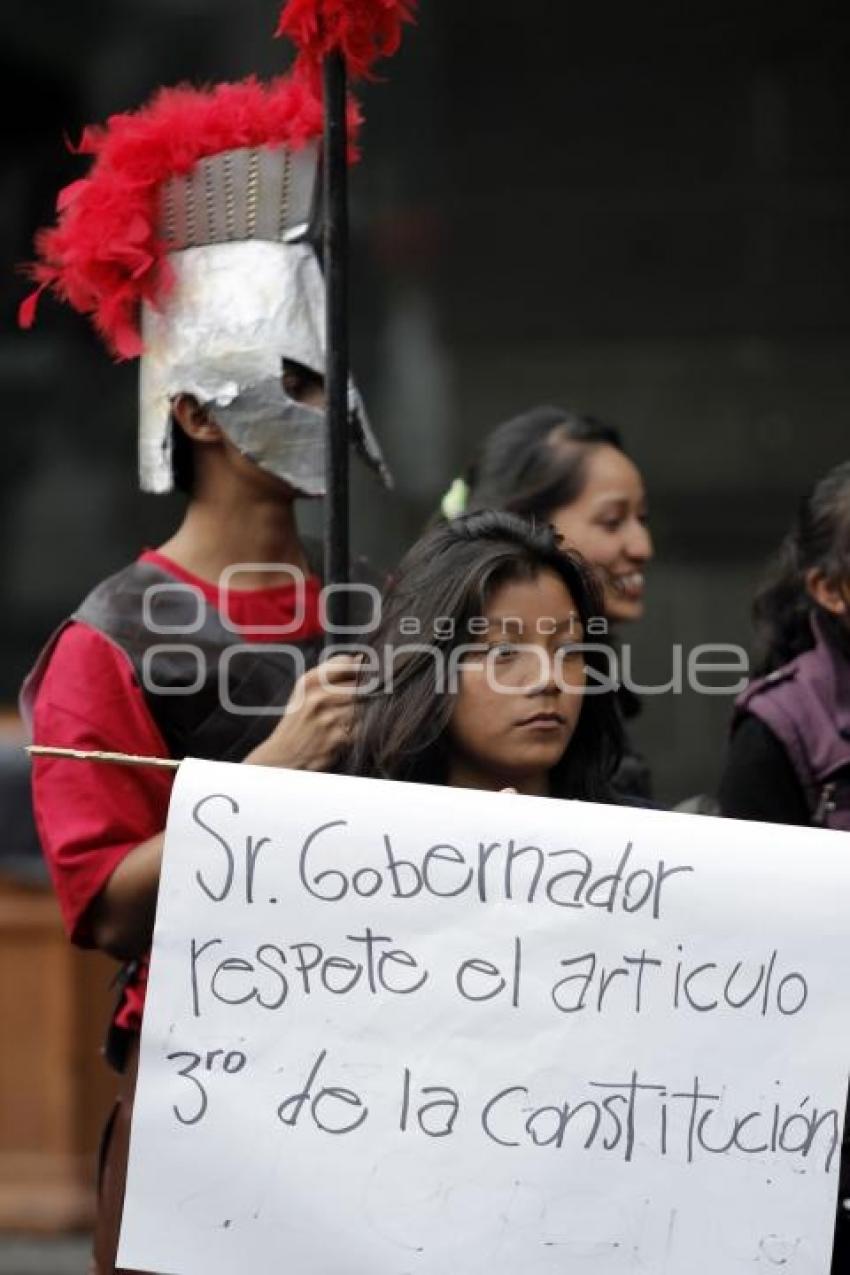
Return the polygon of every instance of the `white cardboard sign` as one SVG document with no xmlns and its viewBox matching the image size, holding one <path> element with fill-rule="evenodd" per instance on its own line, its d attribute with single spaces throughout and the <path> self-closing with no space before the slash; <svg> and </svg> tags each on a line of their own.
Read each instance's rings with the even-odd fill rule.
<svg viewBox="0 0 850 1275">
<path fill-rule="evenodd" d="M 180 768 L 170 810 L 146 1012 L 119 1265 L 175 1275 L 512 1275 L 567 1271 L 572 1275 L 828 1274 L 850 1050 L 850 855 L 845 834 L 585 804 L 190 761 Z"/>
</svg>

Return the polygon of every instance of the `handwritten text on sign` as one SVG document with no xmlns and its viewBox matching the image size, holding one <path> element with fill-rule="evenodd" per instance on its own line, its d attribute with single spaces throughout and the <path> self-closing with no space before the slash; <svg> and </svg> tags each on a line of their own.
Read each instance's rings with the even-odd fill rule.
<svg viewBox="0 0 850 1275">
<path fill-rule="evenodd" d="M 531 1270 L 612 1275 L 636 1269 L 675 1275 L 781 1269 L 827 1275 L 850 1045 L 849 855 L 843 835 L 635 810 L 190 761 L 181 767 L 170 810 L 134 1122 L 120 1261 L 129 1268 L 175 1273 L 338 1275 L 342 1272 L 504 1275 Z"/>
</svg>

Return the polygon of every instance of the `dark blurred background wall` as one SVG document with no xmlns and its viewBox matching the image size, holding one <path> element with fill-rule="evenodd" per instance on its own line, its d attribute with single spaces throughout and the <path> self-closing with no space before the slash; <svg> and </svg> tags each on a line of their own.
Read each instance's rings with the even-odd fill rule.
<svg viewBox="0 0 850 1275">
<path fill-rule="evenodd" d="M 417 532 L 482 434 L 497 421 L 536 402 L 555 402 L 609 417 L 623 429 L 647 479 L 658 558 L 651 570 L 647 619 L 634 633 L 637 673 L 648 683 L 668 680 L 673 643 L 748 642 L 748 605 L 757 576 L 808 482 L 847 454 L 850 389 L 850 9 L 844 4 L 613 2 L 581 5 L 562 0 L 422 0 L 420 21 L 380 83 L 364 89 L 364 160 L 353 177 L 355 368 L 399 482 L 392 497 L 357 479 L 354 540 L 386 567 Z M 6 0 L 0 21 L 5 159 L 0 217 L 4 262 L 0 356 L 3 410 L 0 527 L 3 633 L 0 704 L 8 704 L 41 641 L 93 582 L 165 535 L 179 514 L 179 501 L 138 495 L 135 484 L 135 367 L 112 365 L 83 320 L 44 300 L 34 333 L 18 333 L 13 315 L 26 286 L 10 270 L 29 255 L 34 227 L 50 220 L 56 190 L 83 170 L 62 145 L 87 123 L 138 103 L 159 83 L 273 73 L 286 65 L 289 51 L 272 37 L 275 0 L 35 0 Z M 666 799 L 712 787 L 723 743 L 730 700 L 686 694 L 651 698 L 638 728 Z"/>
</svg>

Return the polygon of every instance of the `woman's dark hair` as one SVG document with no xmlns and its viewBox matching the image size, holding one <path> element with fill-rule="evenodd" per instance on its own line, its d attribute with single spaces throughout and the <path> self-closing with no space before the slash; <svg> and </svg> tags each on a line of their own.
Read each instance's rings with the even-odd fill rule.
<svg viewBox="0 0 850 1275">
<path fill-rule="evenodd" d="M 762 586 L 756 596 L 753 609 L 756 630 L 755 675 L 760 676 L 782 666 L 815 644 L 810 620 L 816 611 L 828 634 L 841 644 L 847 643 L 846 627 L 840 619 L 819 608 L 806 589 L 806 574 L 813 569 L 819 569 L 833 582 L 846 585 L 850 579 L 850 461 L 835 467 L 815 485 L 801 504 L 791 530 L 785 538 Z"/>
<path fill-rule="evenodd" d="M 624 453 L 622 438 L 615 428 L 589 416 L 578 415 L 556 407 L 536 407 L 501 424 L 487 437 L 465 478 L 469 493 L 467 510 L 500 509 L 547 522 L 555 510 L 570 504 L 580 495 L 585 482 L 588 456 L 593 447 L 606 444 Z"/>
<path fill-rule="evenodd" d="M 589 619 L 602 614 L 600 594 L 594 577 L 577 554 L 561 550 L 552 529 L 536 527 L 516 515 L 488 511 L 460 517 L 433 527 L 409 550 L 385 596 L 381 622 L 373 641 L 384 663 L 381 685 L 359 699 L 348 768 L 354 774 L 424 783 L 445 784 L 448 772 L 448 727 L 453 712 L 452 691 L 438 688 L 437 665 L 444 667 L 452 650 L 470 638 L 469 620 L 483 615 L 492 592 L 509 581 L 535 579 L 542 571 L 551 571 L 565 583 L 586 633 Z M 622 753 L 622 735 L 612 691 L 586 695 L 573 738 L 551 776 L 552 795 L 602 801 L 609 797 L 608 780 Z M 606 672 L 596 652 L 587 652 L 585 663 Z M 385 685 L 389 666 L 392 686 Z M 451 636 L 438 636 L 449 627 Z"/>
</svg>

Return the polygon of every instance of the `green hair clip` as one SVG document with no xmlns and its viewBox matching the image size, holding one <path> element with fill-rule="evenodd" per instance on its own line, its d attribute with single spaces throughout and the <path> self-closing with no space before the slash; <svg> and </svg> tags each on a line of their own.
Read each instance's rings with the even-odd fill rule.
<svg viewBox="0 0 850 1275">
<path fill-rule="evenodd" d="M 461 478 L 456 478 L 443 496 L 440 507 L 442 513 L 445 518 L 450 520 L 461 515 L 465 512 L 469 497 L 469 488 L 466 482 Z"/>
</svg>

